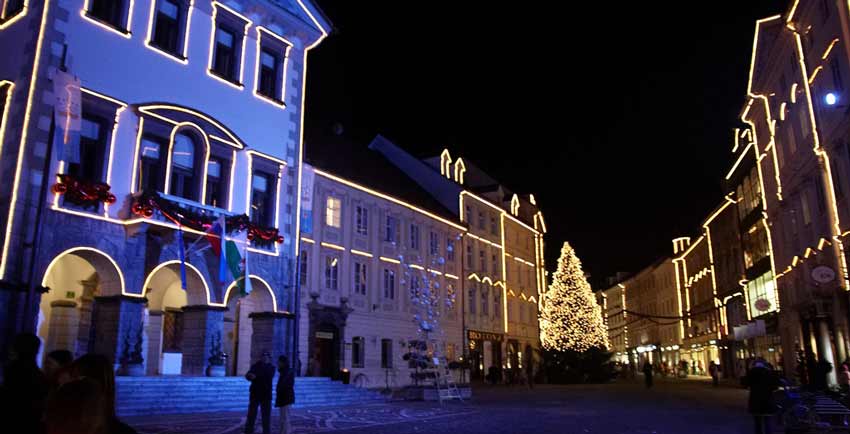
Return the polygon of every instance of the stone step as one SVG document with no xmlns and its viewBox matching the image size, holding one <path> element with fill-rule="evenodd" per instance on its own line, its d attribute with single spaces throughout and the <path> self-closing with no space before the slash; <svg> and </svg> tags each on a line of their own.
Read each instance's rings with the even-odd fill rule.
<svg viewBox="0 0 850 434">
<path fill-rule="evenodd" d="M 248 404 L 248 392 L 250 383 L 240 377 L 175 377 L 117 377 L 116 382 L 117 397 L 116 402 L 117 410 L 120 415 L 136 415 L 236 411 L 244 411 Z M 296 408 L 350 405 L 385 402 L 385 397 L 377 392 L 343 384 L 324 377 L 297 377 L 295 382 Z"/>
</svg>

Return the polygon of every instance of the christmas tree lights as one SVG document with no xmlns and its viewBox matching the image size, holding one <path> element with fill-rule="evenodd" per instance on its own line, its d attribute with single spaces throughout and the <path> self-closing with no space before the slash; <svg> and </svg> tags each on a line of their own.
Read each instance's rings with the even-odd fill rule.
<svg viewBox="0 0 850 434">
<path fill-rule="evenodd" d="M 569 243 L 565 242 L 562 248 L 557 267 L 548 290 L 543 296 L 543 308 L 540 314 L 540 329 L 542 346 L 548 350 L 582 352 L 594 347 L 608 348 L 607 331 L 603 321 L 601 308 L 597 303 L 590 286 L 585 277 L 580 261 Z"/>
</svg>

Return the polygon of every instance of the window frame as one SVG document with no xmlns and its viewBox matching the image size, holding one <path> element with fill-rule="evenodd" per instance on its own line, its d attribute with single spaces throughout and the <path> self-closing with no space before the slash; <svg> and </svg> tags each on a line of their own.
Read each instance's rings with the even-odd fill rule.
<svg viewBox="0 0 850 434">
<path fill-rule="evenodd" d="M 368 236 L 368 208 L 361 204 L 357 204 L 355 208 L 355 232 L 359 235 Z"/>
<path fill-rule="evenodd" d="M 384 268 L 383 279 L 383 299 L 395 300 L 395 271 L 388 268 Z"/>
<path fill-rule="evenodd" d="M 391 339 L 381 338 L 381 369 L 393 369 L 393 340 Z"/>
<path fill-rule="evenodd" d="M 329 193 L 325 199 L 325 226 L 336 229 L 341 229 L 341 220 L 342 202 L 341 198 Z M 336 207 L 332 206 L 335 202 Z"/>
<path fill-rule="evenodd" d="M 255 96 L 269 101 L 279 106 L 285 107 L 285 91 L 290 51 L 294 44 L 281 36 L 262 26 L 256 26 L 258 41 L 255 66 L 255 73 L 254 92 Z M 261 56 L 265 51 L 275 59 L 275 67 L 272 73 L 274 80 L 274 86 L 270 93 L 264 89 L 262 80 L 264 67 Z"/>
<path fill-rule="evenodd" d="M 368 272 L 368 267 L 366 263 L 361 261 L 355 261 L 353 269 L 353 285 L 354 293 L 358 295 L 365 296 L 367 295 Z"/>
<path fill-rule="evenodd" d="M 325 256 L 325 289 L 337 291 L 339 288 L 339 283 L 338 276 L 339 278 L 340 259 L 338 256 L 327 254 Z"/>
<path fill-rule="evenodd" d="M 244 74 L 245 70 L 244 63 L 248 33 L 251 22 L 247 17 L 220 3 L 213 1 L 212 27 L 210 43 L 210 51 L 208 65 L 208 75 L 240 90 L 244 89 Z M 219 71 L 217 65 L 218 44 L 217 39 L 219 29 L 233 35 L 233 60 L 232 71 Z"/>
<path fill-rule="evenodd" d="M 365 365 L 365 338 L 361 336 L 356 336 L 352 338 L 351 351 L 351 364 L 352 368 L 363 368 Z"/>
<path fill-rule="evenodd" d="M 409 226 L 409 248 L 413 250 L 420 250 L 421 245 L 420 240 L 421 235 L 419 226 L 415 223 L 411 223 Z"/>
<path fill-rule="evenodd" d="M 147 38 L 145 43 L 147 47 L 183 64 L 188 64 L 188 52 L 189 34 L 187 31 L 191 25 L 191 18 L 194 7 L 192 0 L 151 0 L 151 9 L 149 18 Z M 178 15 L 175 20 L 176 32 L 174 44 L 174 49 L 160 45 L 157 41 L 160 15 L 160 6 L 163 1 L 167 1 L 175 4 L 178 8 Z"/>
<path fill-rule="evenodd" d="M 85 0 L 83 8 L 83 17 L 105 29 L 113 32 L 128 39 L 131 37 L 132 13 L 133 12 L 126 0 Z M 102 2 L 106 2 L 121 3 L 112 13 L 116 16 L 110 17 L 104 17 L 95 12 L 96 3 Z"/>
<path fill-rule="evenodd" d="M 261 168 L 254 168 L 250 176 L 250 189 L 249 216 L 252 223 L 267 227 L 274 227 L 274 219 L 276 204 L 275 205 L 276 198 L 277 182 L 274 176 Z M 260 177 L 265 179 L 267 188 L 266 192 L 261 192 L 254 188 L 254 177 Z M 258 196 L 265 199 L 258 207 L 257 200 Z"/>
</svg>

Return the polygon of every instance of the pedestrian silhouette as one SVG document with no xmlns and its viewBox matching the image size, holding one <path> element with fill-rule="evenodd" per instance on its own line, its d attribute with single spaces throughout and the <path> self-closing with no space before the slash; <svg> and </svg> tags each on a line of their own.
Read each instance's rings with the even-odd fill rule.
<svg viewBox="0 0 850 434">
<path fill-rule="evenodd" d="M 38 367 L 36 359 L 41 343 L 39 338 L 35 335 L 30 333 L 21 333 L 15 337 L 11 348 L 10 361 L 4 368 L 4 382 L 0 394 L 2 406 L 2 420 L 4 424 L 10 424 L 12 428 L 11 432 L 22 434 L 34 434 L 43 432 L 41 422 L 47 391 L 47 383 L 44 375 Z"/>
<path fill-rule="evenodd" d="M 106 397 L 100 384 L 92 379 L 85 378 L 71 381 L 59 387 L 50 397 L 47 403 L 45 418 L 45 434 L 112 434 L 109 430 L 109 419 L 106 413 Z"/>
<path fill-rule="evenodd" d="M 109 434 L 138 434 L 135 430 L 118 419 L 116 414 L 115 405 L 115 399 L 116 395 L 114 370 L 112 362 L 105 356 L 97 354 L 93 354 L 89 353 L 82 356 L 73 362 L 71 366 L 72 376 L 76 379 L 80 379 L 84 378 L 94 380 L 100 387 L 103 394 L 103 413 L 107 420 Z"/>
<path fill-rule="evenodd" d="M 270 417 L 272 393 L 272 383 L 275 372 L 275 368 L 272 364 L 271 354 L 265 351 L 262 356 L 261 360 L 252 365 L 245 378 L 251 382 L 249 390 L 249 408 L 245 428 L 245 434 L 253 434 L 257 413 L 257 407 L 261 407 L 262 417 L 263 434 L 270 434 Z"/>
<path fill-rule="evenodd" d="M 646 361 L 643 366 L 643 370 L 646 388 L 651 388 L 653 384 L 653 368 L 652 364 L 648 361 Z"/>
<path fill-rule="evenodd" d="M 764 360 L 759 358 L 754 361 L 744 380 L 744 386 L 749 388 L 748 412 L 754 416 L 755 434 L 770 434 L 770 418 L 776 411 L 776 404 L 772 393 L 779 387 L 779 380 L 773 371 L 769 369 L 767 364 Z"/>
<path fill-rule="evenodd" d="M 288 359 L 282 355 L 278 358 L 278 368 L 279 376 L 276 391 L 276 396 L 275 407 L 280 408 L 280 434 L 290 434 L 290 421 L 289 414 L 290 406 L 295 402 L 294 383 L 294 374 L 290 368 Z"/>
<path fill-rule="evenodd" d="M 57 390 L 61 384 L 65 383 L 71 380 L 71 365 L 73 361 L 73 356 L 71 352 L 67 350 L 54 350 L 47 355 L 44 360 L 43 369 L 46 379 L 49 391 L 51 393 Z"/>
</svg>

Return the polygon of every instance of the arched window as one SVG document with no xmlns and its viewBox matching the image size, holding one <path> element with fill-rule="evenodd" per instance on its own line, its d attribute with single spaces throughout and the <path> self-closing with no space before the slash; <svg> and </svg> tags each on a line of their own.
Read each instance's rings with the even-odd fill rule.
<svg viewBox="0 0 850 434">
<path fill-rule="evenodd" d="M 198 189 L 196 185 L 194 169 L 196 160 L 196 141 L 191 135 L 183 133 L 179 133 L 174 136 L 174 142 L 172 146 L 171 177 L 169 194 L 192 200 L 198 200 Z"/>
</svg>

